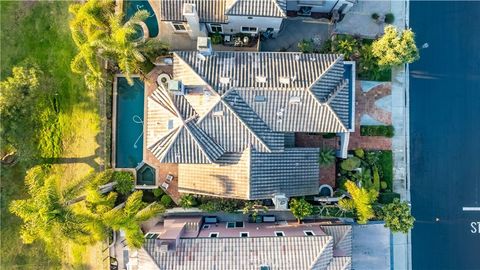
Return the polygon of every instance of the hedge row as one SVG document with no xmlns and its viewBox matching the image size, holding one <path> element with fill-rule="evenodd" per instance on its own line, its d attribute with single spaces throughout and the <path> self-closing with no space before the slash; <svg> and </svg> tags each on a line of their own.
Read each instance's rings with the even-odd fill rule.
<svg viewBox="0 0 480 270">
<path fill-rule="evenodd" d="M 386 137 L 391 138 L 394 136 L 394 127 L 390 125 L 386 126 L 380 125 L 371 125 L 367 126 L 361 126 L 360 129 L 361 136 L 382 136 Z"/>
</svg>

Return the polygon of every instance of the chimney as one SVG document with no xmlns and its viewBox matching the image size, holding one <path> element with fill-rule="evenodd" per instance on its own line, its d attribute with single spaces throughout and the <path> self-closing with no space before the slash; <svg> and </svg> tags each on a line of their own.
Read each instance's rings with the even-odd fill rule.
<svg viewBox="0 0 480 270">
<path fill-rule="evenodd" d="M 192 39 L 196 39 L 198 37 L 206 37 L 207 35 L 206 31 L 205 26 L 200 24 L 198 13 L 196 8 L 196 4 L 188 3 L 184 3 L 183 8 L 183 15 L 186 19 L 190 29 L 188 32 L 190 36 Z"/>
</svg>

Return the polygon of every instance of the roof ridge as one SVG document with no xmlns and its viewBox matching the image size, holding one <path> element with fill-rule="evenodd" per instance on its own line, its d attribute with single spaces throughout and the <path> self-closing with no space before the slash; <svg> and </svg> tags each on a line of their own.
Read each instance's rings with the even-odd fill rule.
<svg viewBox="0 0 480 270">
<path fill-rule="evenodd" d="M 280 12 L 284 15 L 282 16 L 287 17 L 286 13 L 284 12 L 283 8 L 279 7 L 281 6 L 279 5 L 277 0 L 270 0 L 273 1 L 278 10 L 280 10 Z"/>
<path fill-rule="evenodd" d="M 329 104 L 319 101 L 315 94 L 310 91 L 307 91 L 313 98 L 316 102 L 317 103 L 321 106 L 325 106 L 327 109 L 329 113 L 333 114 L 333 115 L 335 119 L 341 126 L 344 130 L 343 130 L 344 132 L 348 131 L 348 130 L 338 116 L 335 112 L 330 106 Z"/>
<path fill-rule="evenodd" d="M 167 99 L 165 91 L 163 87 L 164 86 L 160 86 L 156 88 L 149 97 L 150 98 L 164 108 L 174 115 L 177 113 L 173 107 L 175 107 L 172 101 Z M 169 104 L 162 102 L 164 98 L 166 99 L 168 100 L 166 100 Z M 178 114 L 177 117 L 180 117 Z M 159 88 L 162 87 L 162 89 Z"/>
<path fill-rule="evenodd" d="M 320 251 L 313 261 L 312 261 L 310 266 L 309 269 L 313 269 L 313 267 L 322 256 L 327 248 L 330 244 L 331 242 L 332 251 L 333 249 L 334 241 L 332 236 L 329 236 L 327 235 L 322 237 L 328 237 L 329 239 L 329 240 L 326 244 L 322 246 Z M 331 258 L 333 258 L 333 251 L 330 257 L 331 257 L 329 261 L 331 261 Z M 306 238 L 316 237 L 314 236 L 310 236 Z"/>
<path fill-rule="evenodd" d="M 340 92 L 343 90 L 349 81 L 348 79 L 342 79 L 333 91 L 330 93 L 328 98 L 326 102 L 324 103 L 329 104 L 330 104 L 331 100 L 332 102 L 338 94 Z"/>
<path fill-rule="evenodd" d="M 194 74 L 210 88 L 211 92 L 214 92 L 214 95 L 221 97 L 215 90 L 210 83 L 205 80 L 201 75 L 197 73 L 198 72 L 177 53 L 179 52 L 173 52 L 174 56 L 176 55 L 180 61 L 190 69 Z M 185 52 L 184 50 L 183 52 Z"/>
<path fill-rule="evenodd" d="M 337 57 L 325 70 L 309 87 L 308 85 L 308 90 L 311 91 L 312 87 L 318 82 L 322 80 L 326 73 L 340 61 L 340 60 L 343 61 L 342 55 L 340 54 L 322 54 L 327 56 L 332 55 L 337 55 Z"/>
<path fill-rule="evenodd" d="M 188 124 L 192 124 L 191 123 L 193 119 L 191 119 L 187 122 L 186 122 L 184 126 L 186 130 L 187 130 L 195 142 L 199 147 L 201 151 L 207 158 L 211 163 L 215 163 L 215 162 L 210 155 L 206 152 L 205 147 L 202 142 L 200 142 L 196 135 L 194 133 L 190 128 Z M 212 140 L 212 142 L 218 146 L 224 153 L 225 151 L 222 147 Z M 205 136 L 209 137 L 211 139 L 208 135 L 208 134 L 205 133 Z M 193 125 L 196 125 L 196 123 L 193 123 Z M 201 130 L 199 127 L 197 128 L 200 130 Z"/>
<path fill-rule="evenodd" d="M 148 148 L 160 162 L 164 159 L 165 156 L 169 151 L 172 147 L 177 138 L 181 132 L 184 126 L 185 125 L 180 125 L 167 134 L 161 138 L 155 143 L 151 146 L 158 144 L 162 139 L 169 137 L 168 136 L 170 137 L 168 141 L 170 141 L 170 143 L 168 143 L 166 148 L 163 150 L 161 155 L 160 156 L 156 156 L 158 155 L 152 151 L 154 150 L 149 148 L 153 148 L 151 147 Z M 154 152 L 159 152 L 157 151 L 156 151 Z"/>
<path fill-rule="evenodd" d="M 262 141 L 264 140 L 258 136 L 251 128 L 246 123 L 226 101 L 222 98 L 221 100 L 222 102 L 235 116 L 247 129 L 248 131 L 252 133 L 255 138 L 270 152 L 272 151 L 266 142 Z M 239 97 L 241 98 L 240 95 Z"/>
</svg>

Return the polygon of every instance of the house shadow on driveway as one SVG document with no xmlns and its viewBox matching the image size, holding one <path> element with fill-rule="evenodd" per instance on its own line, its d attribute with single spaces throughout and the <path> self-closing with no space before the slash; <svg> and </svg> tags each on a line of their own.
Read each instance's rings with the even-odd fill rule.
<svg viewBox="0 0 480 270">
<path fill-rule="evenodd" d="M 276 38 L 269 39 L 261 42 L 260 51 L 272 51 L 270 52 L 286 51 L 293 52 L 298 51 L 298 43 L 303 39 L 313 39 L 316 45 L 320 46 L 323 42 L 329 38 L 332 31 L 332 25 L 326 22 L 317 20 L 300 19 L 291 19 L 285 20 L 282 26 L 282 29 Z"/>
</svg>

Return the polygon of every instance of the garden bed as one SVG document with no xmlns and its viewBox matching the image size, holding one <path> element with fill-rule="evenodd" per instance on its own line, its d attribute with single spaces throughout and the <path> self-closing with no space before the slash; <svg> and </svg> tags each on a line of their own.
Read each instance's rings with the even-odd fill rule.
<svg viewBox="0 0 480 270">
<path fill-rule="evenodd" d="M 386 137 L 391 138 L 394 136 L 394 127 L 391 125 L 362 125 L 360 128 L 360 132 L 361 136 L 382 136 Z"/>
</svg>

